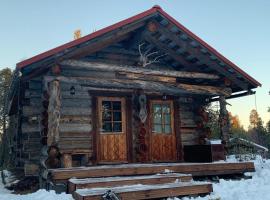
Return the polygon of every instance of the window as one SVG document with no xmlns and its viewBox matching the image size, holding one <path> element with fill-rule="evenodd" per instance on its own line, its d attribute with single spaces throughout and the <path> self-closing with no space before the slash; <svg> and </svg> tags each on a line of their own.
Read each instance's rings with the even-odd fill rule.
<svg viewBox="0 0 270 200">
<path fill-rule="evenodd" d="M 154 133 L 167 134 L 171 134 L 172 132 L 172 118 L 171 120 L 172 113 L 171 102 L 155 102 L 153 103 L 152 104 L 152 130 Z"/>
<path fill-rule="evenodd" d="M 121 133 L 123 128 L 122 111 L 122 102 L 120 101 L 102 100 L 101 105 L 102 118 L 101 120 L 102 124 L 102 128 L 101 132 L 108 133 Z"/>
</svg>

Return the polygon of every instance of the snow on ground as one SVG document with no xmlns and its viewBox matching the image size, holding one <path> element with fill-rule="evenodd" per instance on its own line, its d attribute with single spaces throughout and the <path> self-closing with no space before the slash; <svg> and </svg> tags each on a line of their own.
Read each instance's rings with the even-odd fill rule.
<svg viewBox="0 0 270 200">
<path fill-rule="evenodd" d="M 72 196 L 68 194 L 57 194 L 53 191 L 39 190 L 37 192 L 25 195 L 19 195 L 11 194 L 11 191 L 8 190 L 4 188 L 4 187 L 1 180 L 0 181 L 0 200 L 73 200 Z"/>
<path fill-rule="evenodd" d="M 251 173 L 247 174 L 249 175 L 253 174 L 252 179 L 243 180 L 245 179 L 239 180 L 225 180 L 221 179 L 219 183 L 213 183 L 213 193 L 204 197 L 190 198 L 186 197 L 181 199 L 182 200 L 270 200 L 270 160 L 266 160 L 262 161 L 262 159 L 258 158 L 255 161 L 256 173 Z M 167 200 L 180 200 L 179 198 L 170 198 Z"/>
<path fill-rule="evenodd" d="M 213 183 L 213 188 L 214 192 L 204 197 L 191 198 L 185 197 L 181 199 L 182 200 L 270 200 L 270 193 L 269 195 L 270 187 L 270 160 L 265 160 L 264 162 L 259 158 L 255 161 L 256 171 L 254 174 L 252 172 L 253 177 L 252 179 L 242 180 L 225 180 L 221 179 L 219 183 Z M 11 194 L 11 191 L 5 189 L 1 181 L 0 182 L 0 200 L 73 200 L 72 196 L 68 194 L 57 194 L 53 191 L 38 190 L 37 192 L 25 195 L 19 195 Z M 168 198 L 168 200 L 180 200 L 179 198 Z M 229 160 L 231 163 L 234 159 L 229 158 Z"/>
</svg>

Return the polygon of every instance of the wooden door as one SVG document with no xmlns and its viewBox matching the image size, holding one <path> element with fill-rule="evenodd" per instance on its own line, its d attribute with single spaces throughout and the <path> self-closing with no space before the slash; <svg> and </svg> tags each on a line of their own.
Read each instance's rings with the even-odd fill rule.
<svg viewBox="0 0 270 200">
<path fill-rule="evenodd" d="M 126 106 L 124 98 L 109 97 L 98 97 L 98 114 L 99 118 L 98 129 L 98 138 L 97 136 L 98 144 L 98 157 L 100 163 L 123 162 L 127 162 L 127 153 L 126 130 L 126 110 L 125 112 Z"/>
<path fill-rule="evenodd" d="M 173 101 L 169 100 L 164 101 L 160 100 L 154 100 L 150 102 L 150 117 L 151 141 L 151 152 L 152 160 L 158 162 L 176 161 L 176 139 L 174 127 L 174 118 Z"/>
</svg>

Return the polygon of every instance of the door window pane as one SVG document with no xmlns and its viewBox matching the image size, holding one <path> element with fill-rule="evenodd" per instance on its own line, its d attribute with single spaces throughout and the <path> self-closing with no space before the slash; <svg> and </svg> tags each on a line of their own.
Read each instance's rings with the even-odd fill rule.
<svg viewBox="0 0 270 200">
<path fill-rule="evenodd" d="M 122 132 L 122 118 L 121 101 L 110 101 L 104 100 L 106 101 L 102 101 L 102 132 L 111 133 L 117 133 Z"/>
<path fill-rule="evenodd" d="M 112 123 L 110 122 L 105 122 L 103 123 L 102 132 L 112 132 Z"/>
<path fill-rule="evenodd" d="M 121 121 L 121 112 L 113 112 L 113 121 Z"/>
<path fill-rule="evenodd" d="M 113 110 L 116 110 L 121 111 L 121 102 L 119 101 L 116 101 L 112 102 L 113 106 Z"/>
<path fill-rule="evenodd" d="M 122 132 L 122 123 L 120 122 L 114 122 L 113 125 L 113 132 Z"/>
<path fill-rule="evenodd" d="M 162 122 L 162 115 L 158 113 L 154 113 L 154 123 L 157 124 L 161 124 Z"/>
<path fill-rule="evenodd" d="M 165 114 L 164 116 L 165 124 L 171 124 L 171 115 L 169 114 Z"/>
<path fill-rule="evenodd" d="M 153 116 L 152 123 L 152 129 L 154 133 L 168 134 L 172 133 L 171 120 L 171 104 L 167 102 L 159 102 L 161 103 L 156 103 L 152 104 L 152 118 Z"/>
<path fill-rule="evenodd" d="M 167 133 L 171 133 L 171 125 L 164 125 L 164 133 L 169 134 Z"/>
<path fill-rule="evenodd" d="M 158 133 L 162 133 L 162 125 L 160 124 L 154 124 L 153 131 L 153 132 Z"/>
</svg>

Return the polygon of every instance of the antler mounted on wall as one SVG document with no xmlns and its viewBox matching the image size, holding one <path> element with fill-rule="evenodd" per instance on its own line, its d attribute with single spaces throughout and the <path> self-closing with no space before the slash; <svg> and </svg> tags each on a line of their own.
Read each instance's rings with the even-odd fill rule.
<svg viewBox="0 0 270 200">
<path fill-rule="evenodd" d="M 161 54 L 160 56 L 158 51 L 150 52 L 151 48 L 150 48 L 143 53 L 142 52 L 141 47 L 146 44 L 144 43 L 140 43 L 138 47 L 138 48 L 140 54 L 139 63 L 142 67 L 146 67 L 146 66 L 154 63 L 158 63 L 159 62 L 161 57 L 163 57 L 167 55 L 167 53 L 165 54 Z M 156 55 L 155 57 L 153 56 Z"/>
</svg>

